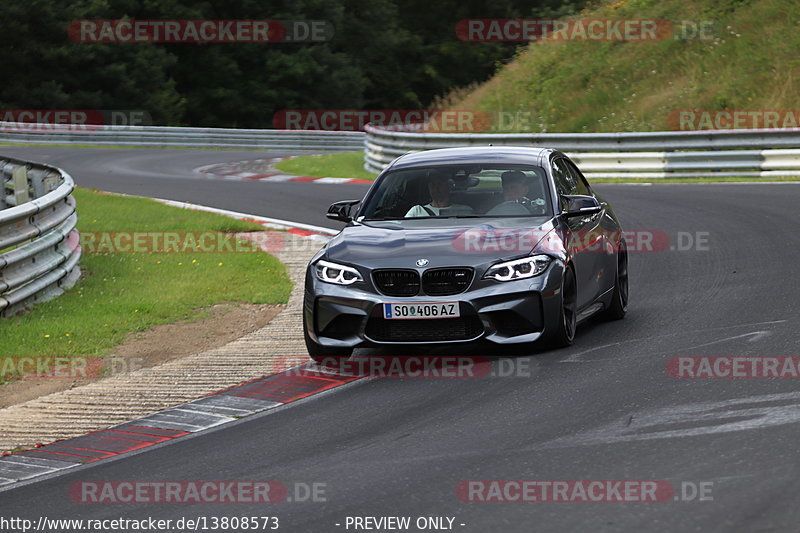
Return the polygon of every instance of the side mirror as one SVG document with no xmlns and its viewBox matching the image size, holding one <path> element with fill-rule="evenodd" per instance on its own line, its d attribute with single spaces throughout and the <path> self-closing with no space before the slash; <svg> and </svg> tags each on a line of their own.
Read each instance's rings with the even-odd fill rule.
<svg viewBox="0 0 800 533">
<path fill-rule="evenodd" d="M 594 215 L 601 212 L 602 208 L 596 197 L 585 195 L 562 195 L 562 197 L 566 202 L 566 207 L 563 213 L 564 217 L 570 217 Z"/>
<path fill-rule="evenodd" d="M 353 219 L 351 213 L 353 206 L 359 204 L 361 200 L 346 200 L 333 203 L 328 209 L 326 215 L 328 219 L 344 222 L 349 222 Z"/>
</svg>

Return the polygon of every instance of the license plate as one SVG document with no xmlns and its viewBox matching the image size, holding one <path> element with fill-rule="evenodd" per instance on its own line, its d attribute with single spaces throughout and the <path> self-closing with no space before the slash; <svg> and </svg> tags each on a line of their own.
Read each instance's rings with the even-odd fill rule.
<svg viewBox="0 0 800 533">
<path fill-rule="evenodd" d="M 426 319 L 459 317 L 459 306 L 458 302 L 439 302 L 435 303 L 383 303 L 384 319 Z"/>
</svg>

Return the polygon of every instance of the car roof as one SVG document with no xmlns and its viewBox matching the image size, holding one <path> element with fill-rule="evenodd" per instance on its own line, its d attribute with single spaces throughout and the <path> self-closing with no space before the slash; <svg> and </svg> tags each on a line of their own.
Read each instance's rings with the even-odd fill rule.
<svg viewBox="0 0 800 533">
<path fill-rule="evenodd" d="M 551 153 L 556 152 L 556 150 L 549 148 L 513 146 L 468 146 L 463 147 L 439 149 L 416 152 L 403 155 L 393 162 L 388 168 L 393 170 L 434 165 L 457 164 L 506 163 L 507 164 L 538 165 Z"/>
</svg>

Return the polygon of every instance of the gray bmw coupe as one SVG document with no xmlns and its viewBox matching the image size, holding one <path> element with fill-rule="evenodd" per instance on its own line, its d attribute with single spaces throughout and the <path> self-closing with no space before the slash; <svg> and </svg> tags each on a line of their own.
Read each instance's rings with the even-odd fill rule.
<svg viewBox="0 0 800 533">
<path fill-rule="evenodd" d="M 609 203 L 595 193 L 572 161 L 558 150 L 520 147 L 466 147 L 419 152 L 399 157 L 380 174 L 363 199 L 338 202 L 329 207 L 327 217 L 347 224 L 309 263 L 306 275 L 303 319 L 306 346 L 313 360 L 348 357 L 357 346 L 485 342 L 498 346 L 543 343 L 556 347 L 572 344 L 578 322 L 597 314 L 618 320 L 626 314 L 628 295 L 628 257 L 621 227 Z"/>
</svg>

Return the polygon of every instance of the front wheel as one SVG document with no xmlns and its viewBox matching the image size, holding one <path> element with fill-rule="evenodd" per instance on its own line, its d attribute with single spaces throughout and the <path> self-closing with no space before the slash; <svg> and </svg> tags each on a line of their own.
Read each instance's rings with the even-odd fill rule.
<svg viewBox="0 0 800 533">
<path fill-rule="evenodd" d="M 604 311 L 602 316 L 607 320 L 617 320 L 621 319 L 626 315 L 628 303 L 628 261 L 627 250 L 622 246 L 618 253 L 618 260 L 617 273 L 610 306 Z"/>
<path fill-rule="evenodd" d="M 554 348 L 559 348 L 568 346 L 572 344 L 574 340 L 577 323 L 577 287 L 573 270 L 569 266 L 564 269 L 562 284 L 562 299 L 558 325 L 556 331 L 550 336 L 549 345 Z"/>
<path fill-rule="evenodd" d="M 304 339 L 308 353 L 311 359 L 318 363 L 335 361 L 336 362 L 349 358 L 352 354 L 353 348 L 326 347 L 317 343 L 309 336 L 306 323 L 305 313 L 304 312 L 303 322 Z"/>
</svg>

